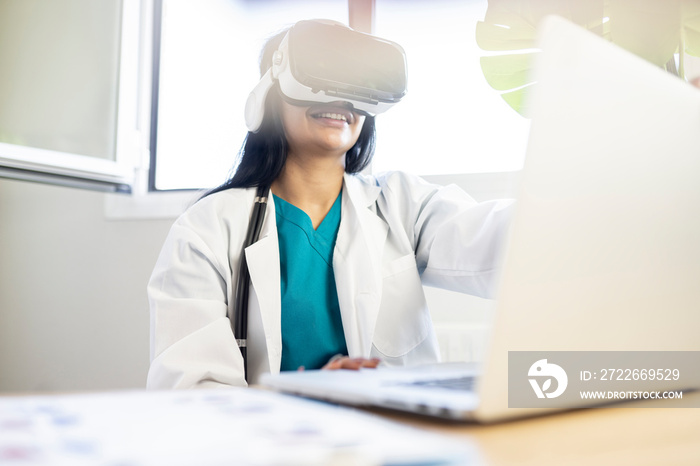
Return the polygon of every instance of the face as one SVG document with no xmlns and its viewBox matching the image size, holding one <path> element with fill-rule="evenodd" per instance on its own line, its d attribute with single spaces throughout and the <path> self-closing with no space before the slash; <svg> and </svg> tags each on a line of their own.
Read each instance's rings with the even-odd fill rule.
<svg viewBox="0 0 700 466">
<path fill-rule="evenodd" d="M 338 156 L 343 155 L 356 143 L 365 120 L 364 116 L 349 110 L 342 102 L 307 106 L 295 106 L 281 100 L 281 116 L 290 151 L 290 155 L 296 153 L 300 154 L 321 153 Z"/>
</svg>

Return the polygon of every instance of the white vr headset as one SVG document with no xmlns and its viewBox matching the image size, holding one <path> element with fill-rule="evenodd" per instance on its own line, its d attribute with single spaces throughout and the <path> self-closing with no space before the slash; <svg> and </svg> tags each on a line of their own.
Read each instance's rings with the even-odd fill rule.
<svg viewBox="0 0 700 466">
<path fill-rule="evenodd" d="M 272 65 L 248 97 L 245 110 L 245 120 L 249 131 L 257 132 L 262 124 L 267 94 L 277 81 L 284 99 L 295 105 L 309 105 L 342 101 L 352 104 L 354 111 L 373 116 L 385 111 L 402 99 L 406 92 L 407 71 L 405 54 L 402 48 L 396 43 L 352 30 L 340 23 L 322 20 L 309 20 L 296 23 L 286 34 L 272 58 Z"/>
</svg>

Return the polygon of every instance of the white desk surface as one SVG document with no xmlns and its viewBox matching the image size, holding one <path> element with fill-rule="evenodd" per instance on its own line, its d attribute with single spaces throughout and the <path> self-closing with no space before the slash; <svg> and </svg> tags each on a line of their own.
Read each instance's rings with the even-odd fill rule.
<svg viewBox="0 0 700 466">
<path fill-rule="evenodd" d="M 662 408 L 663 401 L 642 402 L 592 409 L 585 409 L 488 425 L 453 423 L 387 411 L 337 408 L 323 404 L 302 405 L 290 397 L 279 399 L 264 391 L 240 389 L 206 395 L 199 392 L 163 392 L 162 396 L 148 392 L 89 394 L 83 397 L 57 396 L 41 399 L 28 394 L 0 394 L 0 440 L 0 464 L 92 464 L 83 451 L 86 462 L 56 463 L 52 458 L 63 458 L 65 446 L 84 448 L 93 442 L 114 458 L 138 452 L 145 460 L 137 464 L 162 464 L 162 453 L 173 461 L 173 453 L 182 446 L 185 452 L 219 460 L 235 452 L 238 459 L 248 445 L 234 447 L 235 441 L 250 437 L 252 443 L 266 444 L 268 453 L 293 446 L 289 453 L 299 454 L 297 420 L 305 421 L 302 441 L 309 440 L 309 446 L 321 451 L 337 449 L 332 443 L 354 436 L 359 443 L 387 457 L 445 451 L 442 444 L 448 448 L 455 446 L 464 460 L 453 464 L 474 464 L 492 466 L 521 465 L 545 466 L 554 465 L 675 465 L 700 465 L 700 408 Z M 7 462 L 3 455 L 22 453 L 22 449 L 13 449 L 7 434 L 17 434 L 18 446 L 26 445 L 30 455 L 42 448 L 50 453 L 43 461 Z M 52 421 L 66 421 L 70 423 L 82 417 L 85 422 L 75 424 L 66 436 Z M 180 412 L 173 402 L 176 396 L 200 405 Z M 698 405 L 700 392 L 686 393 L 683 403 Z M 257 447 L 246 453 L 260 464 L 286 464 L 260 460 Z M 256 405 L 279 405 L 275 410 L 255 411 Z M 187 456 L 177 456 L 176 464 L 187 464 Z M 82 437 L 77 444 L 63 441 Z M 96 426 L 108 433 L 89 431 Z M 183 417 L 200 423 L 183 423 Z M 227 417 L 233 409 L 235 417 Z"/>
</svg>

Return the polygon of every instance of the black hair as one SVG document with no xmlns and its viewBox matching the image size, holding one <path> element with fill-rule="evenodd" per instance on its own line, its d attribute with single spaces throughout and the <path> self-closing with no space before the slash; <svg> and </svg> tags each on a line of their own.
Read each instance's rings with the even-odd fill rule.
<svg viewBox="0 0 700 466">
<path fill-rule="evenodd" d="M 208 191 L 202 197 L 231 188 L 245 188 L 271 185 L 281 172 L 286 162 L 288 146 L 279 110 L 281 97 L 277 83 L 269 92 L 265 104 L 265 113 L 259 132 L 248 132 L 228 180 L 219 186 Z M 357 141 L 346 153 L 345 168 L 346 173 L 358 173 L 368 166 L 374 154 L 376 137 L 375 118 L 367 115 Z M 260 58 L 260 69 L 261 77 L 271 66 L 273 53 L 277 50 L 288 29 L 280 32 L 269 39 L 263 48 Z"/>
</svg>

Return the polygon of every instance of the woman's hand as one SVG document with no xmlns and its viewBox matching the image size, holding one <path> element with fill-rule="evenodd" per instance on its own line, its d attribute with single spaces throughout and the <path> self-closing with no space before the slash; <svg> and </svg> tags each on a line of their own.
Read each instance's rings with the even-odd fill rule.
<svg viewBox="0 0 700 466">
<path fill-rule="evenodd" d="M 690 83 L 695 86 L 699 88 L 700 88 L 700 76 L 699 76 L 695 78 L 690 80 Z"/>
<path fill-rule="evenodd" d="M 343 369 L 358 370 L 361 368 L 376 368 L 381 361 L 377 358 L 366 359 L 364 358 L 351 358 L 347 356 L 334 356 L 327 364 L 322 367 L 322 370 L 334 370 Z"/>
</svg>

